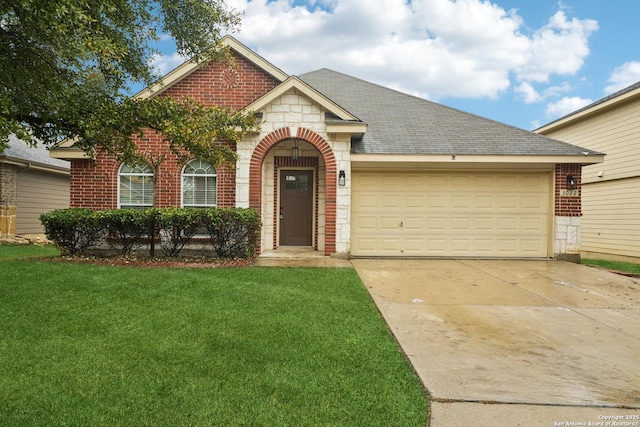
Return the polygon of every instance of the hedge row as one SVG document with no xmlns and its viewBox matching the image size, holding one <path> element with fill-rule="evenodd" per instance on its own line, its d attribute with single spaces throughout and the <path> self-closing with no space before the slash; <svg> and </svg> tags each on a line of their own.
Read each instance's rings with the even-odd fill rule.
<svg viewBox="0 0 640 427">
<path fill-rule="evenodd" d="M 133 209 L 124 209 L 95 211 L 82 208 L 58 209 L 41 215 L 40 219 L 48 239 L 55 243 L 65 255 L 80 255 L 108 244 L 122 255 L 126 256 L 130 255 L 145 245 L 149 245 L 150 255 L 155 256 L 155 246 L 158 241 L 165 256 L 177 257 L 185 246 L 196 236 L 198 243 L 205 245 L 205 249 L 222 258 L 248 258 L 255 254 L 258 234 L 260 227 L 259 213 L 256 209 L 234 208 L 153 208 L 141 210 Z"/>
</svg>

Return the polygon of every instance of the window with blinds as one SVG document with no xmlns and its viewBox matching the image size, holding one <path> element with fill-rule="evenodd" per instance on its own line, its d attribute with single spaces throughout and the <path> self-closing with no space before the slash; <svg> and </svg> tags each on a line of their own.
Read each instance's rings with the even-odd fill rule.
<svg viewBox="0 0 640 427">
<path fill-rule="evenodd" d="M 119 201 L 118 199 L 119 208 L 143 208 L 152 207 L 154 203 L 154 180 L 152 167 L 148 165 L 141 165 L 131 166 L 126 164 L 122 164 L 119 173 Z"/>
<path fill-rule="evenodd" d="M 217 172 L 213 165 L 203 160 L 196 159 L 187 163 L 183 169 L 182 178 L 182 207 L 217 207 Z"/>
</svg>

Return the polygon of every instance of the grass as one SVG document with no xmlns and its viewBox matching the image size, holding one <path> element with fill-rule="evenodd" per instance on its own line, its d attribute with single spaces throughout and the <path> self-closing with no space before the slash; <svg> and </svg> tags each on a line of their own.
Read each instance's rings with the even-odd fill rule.
<svg viewBox="0 0 640 427">
<path fill-rule="evenodd" d="M 332 426 L 425 426 L 427 409 L 425 394 L 355 272 L 348 269 L 263 268 L 207 269 L 155 269 L 86 265 L 17 259 L 0 246 L 0 416 L 4 425 L 181 426 Z"/>
<path fill-rule="evenodd" d="M 59 250 L 54 245 L 39 245 L 21 244 L 1 245 L 0 243 L 0 261 L 12 260 L 39 257 L 45 257 L 56 256 L 60 254 Z"/>
<path fill-rule="evenodd" d="M 582 259 L 581 263 L 587 265 L 597 266 L 602 268 L 629 273 L 636 274 L 640 275 L 640 264 L 636 263 L 621 262 L 615 261 L 600 260 L 592 259 Z"/>
</svg>

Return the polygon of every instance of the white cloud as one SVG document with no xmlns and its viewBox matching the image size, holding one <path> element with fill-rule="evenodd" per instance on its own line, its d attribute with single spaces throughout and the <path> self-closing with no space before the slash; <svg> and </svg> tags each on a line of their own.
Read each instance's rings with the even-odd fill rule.
<svg viewBox="0 0 640 427">
<path fill-rule="evenodd" d="M 610 94 L 616 92 L 640 81 L 640 62 L 628 62 L 615 69 L 608 80 L 609 84 L 604 90 L 605 94 Z"/>
<path fill-rule="evenodd" d="M 530 42 L 528 53 L 529 57 L 527 61 L 517 69 L 517 74 L 520 79 L 538 82 L 547 82 L 552 74 L 564 75 L 573 75 L 582 67 L 584 60 L 589 55 L 588 37 L 599 28 L 597 22 L 589 19 L 581 20 L 575 18 L 568 20 L 564 11 L 561 10 L 551 17 L 544 27 L 534 32 L 533 36 Z"/>
<path fill-rule="evenodd" d="M 552 119 L 558 118 L 566 115 L 594 102 L 594 100 L 577 97 L 564 97 L 558 101 L 548 104 L 545 110 L 545 114 L 547 118 Z"/>
<path fill-rule="evenodd" d="M 338 0 L 310 1 L 308 6 L 297 6 L 288 0 L 228 0 L 228 6 L 246 12 L 238 39 L 289 74 L 299 74 L 325 67 L 432 99 L 447 97 L 494 98 L 510 88 L 513 76 L 518 79 L 520 93 L 534 82 L 547 82 L 552 75 L 576 74 L 589 52 L 588 38 L 598 27 L 595 21 L 567 17 L 565 11 L 560 11 L 551 17 L 546 25 L 528 35 L 523 32 L 524 22 L 515 10 L 506 10 L 488 1 L 476 0 L 378 0 L 373 7 L 370 0 Z"/>
<path fill-rule="evenodd" d="M 170 55 L 165 55 L 159 54 L 151 58 L 151 65 L 160 75 L 164 75 L 171 71 L 189 59 L 177 53 L 174 53 Z"/>
<path fill-rule="evenodd" d="M 518 86 L 514 88 L 514 92 L 522 96 L 523 100 L 526 104 L 529 104 L 541 102 L 543 98 L 542 95 L 535 90 L 532 85 L 526 82 L 523 82 Z"/>
<path fill-rule="evenodd" d="M 538 92 L 533 86 L 533 85 L 527 82 L 523 82 L 514 88 L 514 92 L 521 97 L 524 103 L 528 104 L 539 103 L 551 98 L 559 97 L 561 93 L 568 92 L 571 90 L 571 86 L 566 82 L 560 85 L 552 86 L 545 88 L 542 92 Z"/>
</svg>

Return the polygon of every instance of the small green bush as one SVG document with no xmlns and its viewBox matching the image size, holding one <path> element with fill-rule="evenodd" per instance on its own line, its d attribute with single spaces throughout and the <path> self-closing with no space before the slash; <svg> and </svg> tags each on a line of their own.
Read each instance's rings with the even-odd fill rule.
<svg viewBox="0 0 640 427">
<path fill-rule="evenodd" d="M 40 217 L 48 238 L 58 246 L 63 254 L 73 255 L 85 253 L 89 249 L 97 246 L 107 240 L 121 255 L 129 256 L 145 244 L 150 242 L 150 252 L 153 257 L 155 238 L 159 236 L 164 256 L 177 257 L 194 236 L 201 233 L 209 236 L 211 248 L 218 257 L 227 258 L 235 257 L 244 258 L 251 257 L 255 254 L 258 234 L 261 224 L 258 210 L 246 208 L 176 208 L 124 209 L 96 211 L 80 208 L 54 210 Z"/>
<path fill-rule="evenodd" d="M 147 209 L 143 210 L 135 209 L 117 209 L 100 211 L 96 213 L 101 223 L 109 233 L 109 240 L 113 248 L 119 250 L 120 254 L 124 256 L 128 256 L 139 249 L 143 245 L 148 242 L 150 234 L 153 235 L 153 225 L 156 220 L 157 213 L 157 209 Z"/>
<path fill-rule="evenodd" d="M 203 224 L 209 234 L 213 248 L 217 256 L 225 258 L 237 257 L 242 258 L 247 258 L 254 255 L 256 248 L 258 231 L 260 228 L 260 220 L 259 213 L 256 209 L 246 208 L 217 208 L 215 209 L 207 209 L 203 218 Z"/>
<path fill-rule="evenodd" d="M 202 227 L 202 218 L 205 210 L 197 208 L 168 208 L 164 209 L 159 209 L 156 224 L 158 228 L 162 249 L 165 256 L 173 257 L 177 257 L 185 246 L 199 231 Z"/>
<path fill-rule="evenodd" d="M 105 237 L 105 228 L 94 211 L 83 208 L 70 208 L 68 209 L 60 209 L 51 211 L 40 216 L 40 220 L 43 226 L 47 238 L 56 244 L 64 255 L 73 255 L 85 253 L 88 249 L 101 243 Z"/>
</svg>

